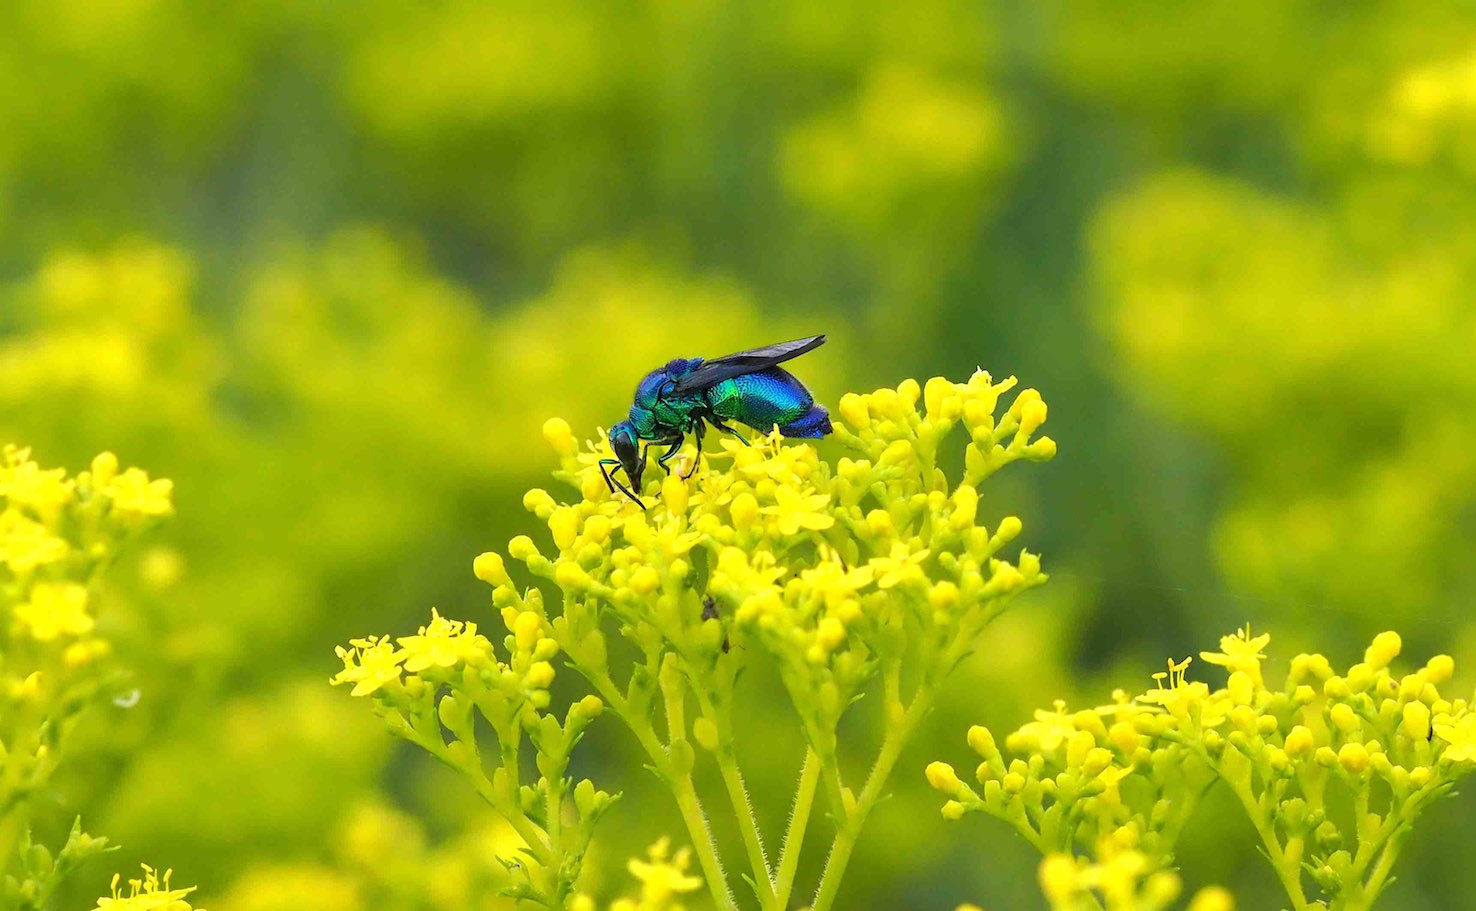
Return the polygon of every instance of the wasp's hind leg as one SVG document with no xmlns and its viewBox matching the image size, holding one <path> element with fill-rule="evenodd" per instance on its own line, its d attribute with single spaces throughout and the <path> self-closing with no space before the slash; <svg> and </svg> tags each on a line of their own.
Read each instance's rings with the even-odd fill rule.
<svg viewBox="0 0 1476 911">
<path fill-rule="evenodd" d="M 605 458 L 598 462 L 603 477 L 612 495 L 618 490 L 623 493 L 644 510 L 648 509 L 640 497 L 633 492 L 612 475 L 611 469 L 620 467 L 619 459 Z"/>
<path fill-rule="evenodd" d="M 711 417 L 710 420 L 715 428 L 733 435 L 746 445 L 753 445 L 749 439 L 735 429 L 725 423 L 720 419 L 716 417 Z"/>
</svg>

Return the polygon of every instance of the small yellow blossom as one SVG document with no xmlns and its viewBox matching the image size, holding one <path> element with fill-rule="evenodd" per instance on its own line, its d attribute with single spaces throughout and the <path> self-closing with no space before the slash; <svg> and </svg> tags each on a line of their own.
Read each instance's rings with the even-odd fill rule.
<svg viewBox="0 0 1476 911">
<path fill-rule="evenodd" d="M 777 526 L 781 534 L 791 536 L 799 533 L 800 529 L 825 530 L 834 524 L 834 517 L 824 512 L 830 498 L 826 493 L 802 495 L 790 486 L 776 488 L 776 504 L 762 509 L 763 514 L 775 517 Z"/>
<path fill-rule="evenodd" d="M 351 648 L 338 647 L 335 651 L 344 664 L 344 669 L 331 679 L 330 683 L 337 685 L 353 683 L 352 696 L 370 695 L 391 682 L 398 682 L 401 676 L 401 666 L 408 657 L 407 653 L 396 649 L 387 636 L 356 639 L 351 641 Z"/>
<path fill-rule="evenodd" d="M 167 479 L 151 480 L 146 472 L 138 468 L 128 468 L 104 485 L 101 492 L 111 499 L 114 510 L 126 517 L 139 519 L 169 515 L 173 509 L 171 497 L 174 483 Z"/>
<path fill-rule="evenodd" d="M 62 636 L 81 636 L 93 630 L 95 621 L 88 609 L 88 592 L 83 585 L 70 582 L 57 583 L 39 582 L 32 588 L 29 601 L 14 607 L 14 616 L 25 625 L 33 638 L 39 641 L 50 641 Z"/>
<path fill-rule="evenodd" d="M 31 519 L 13 508 L 0 513 L 0 563 L 7 564 L 13 573 L 20 574 L 30 573 L 39 566 L 55 562 L 64 558 L 70 549 L 66 541 L 53 535 L 44 525 Z"/>
<path fill-rule="evenodd" d="M 204 911 L 204 909 L 194 909 L 186 899 L 196 888 L 173 889 L 170 882 L 172 871 L 166 870 L 161 878 L 155 869 L 145 865 L 142 879 L 129 879 L 129 895 L 121 894 L 119 884 L 121 876 L 115 875 L 112 882 L 111 897 L 100 898 L 94 911 Z"/>
<path fill-rule="evenodd" d="M 694 891 L 700 888 L 703 882 L 701 878 L 689 875 L 685 872 L 690 862 L 690 849 L 684 847 L 669 858 L 670 840 L 664 836 L 647 850 L 648 860 L 631 859 L 627 865 L 629 871 L 641 884 L 642 899 L 646 902 L 656 902 L 663 901 L 675 895 Z"/>
<path fill-rule="evenodd" d="M 1454 763 L 1476 763 L 1476 712 L 1467 712 L 1455 723 L 1435 724 L 1433 731 L 1434 735 L 1447 743 L 1442 757 Z"/>
<path fill-rule="evenodd" d="M 877 587 L 885 589 L 923 578 L 923 573 L 920 567 L 930 554 L 928 550 L 912 550 L 905 542 L 894 542 L 889 555 L 882 557 L 873 557 L 869 564 L 877 576 Z"/>
<path fill-rule="evenodd" d="M 1232 671 L 1238 670 L 1251 675 L 1254 680 L 1260 680 L 1260 663 L 1265 659 L 1264 650 L 1271 638 L 1269 634 L 1252 637 L 1249 625 L 1233 634 L 1220 638 L 1220 652 L 1201 652 L 1201 658 L 1208 662 L 1223 666 Z"/>
<path fill-rule="evenodd" d="M 417 635 L 398 638 L 398 643 L 403 650 L 405 671 L 414 673 L 433 667 L 444 668 L 485 658 L 490 652 L 490 642 L 476 632 L 476 623 L 447 620 L 433 609 L 431 624 L 420 628 Z"/>
</svg>

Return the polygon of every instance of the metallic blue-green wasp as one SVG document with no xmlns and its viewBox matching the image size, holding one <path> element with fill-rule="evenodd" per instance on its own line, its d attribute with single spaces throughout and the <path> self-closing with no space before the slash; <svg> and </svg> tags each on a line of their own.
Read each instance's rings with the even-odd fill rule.
<svg viewBox="0 0 1476 911">
<path fill-rule="evenodd" d="M 612 494 L 618 489 L 645 509 L 638 493 L 651 445 L 666 445 L 656 462 L 664 469 L 680 449 L 689 433 L 695 433 L 699 453 L 707 424 L 743 438 L 727 421 L 733 421 L 762 432 L 775 427 L 786 437 L 819 439 L 832 431 L 828 410 L 815 403 L 812 395 L 797 378 L 777 365 L 821 346 L 826 340 L 822 334 L 707 360 L 678 358 L 649 373 L 639 382 L 628 418 L 610 428 L 609 439 L 616 458 L 600 459 L 601 471 Z M 623 484 L 611 471 L 623 468 L 630 485 Z"/>
</svg>

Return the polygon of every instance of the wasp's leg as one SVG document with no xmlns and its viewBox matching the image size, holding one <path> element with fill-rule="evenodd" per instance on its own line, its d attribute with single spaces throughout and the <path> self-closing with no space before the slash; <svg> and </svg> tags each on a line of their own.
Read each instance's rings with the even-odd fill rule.
<svg viewBox="0 0 1476 911">
<path fill-rule="evenodd" d="M 710 418 L 711 423 L 720 430 L 731 434 L 747 445 L 753 445 L 750 440 L 733 428 L 725 423 L 720 419 L 714 416 Z"/>
<path fill-rule="evenodd" d="M 620 462 L 616 459 L 608 458 L 599 460 L 599 465 L 604 479 L 612 495 L 618 490 L 627 496 L 645 511 L 647 508 L 643 501 L 624 484 L 612 476 L 611 467 L 620 467 Z"/>
<path fill-rule="evenodd" d="M 690 479 L 697 469 L 700 463 L 706 427 L 706 422 L 699 416 L 695 421 L 694 429 L 696 442 L 696 452 L 691 466 L 687 472 L 682 476 L 683 480 Z"/>
<path fill-rule="evenodd" d="M 678 436 L 668 440 L 662 440 L 657 442 L 669 446 L 657 459 L 658 464 L 664 471 L 671 472 L 668 463 L 680 450 L 684 441 L 684 437 Z"/>
</svg>

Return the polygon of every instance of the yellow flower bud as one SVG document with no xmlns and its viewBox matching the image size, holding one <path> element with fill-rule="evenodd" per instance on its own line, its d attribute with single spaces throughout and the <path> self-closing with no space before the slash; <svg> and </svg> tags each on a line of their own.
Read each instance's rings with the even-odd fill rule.
<svg viewBox="0 0 1476 911">
<path fill-rule="evenodd" d="M 1285 738 L 1285 751 L 1292 756 L 1298 756 L 1305 753 L 1314 746 L 1314 737 L 1310 729 L 1303 725 L 1295 725 Z"/>
<path fill-rule="evenodd" d="M 881 509 L 873 509 L 866 516 L 866 522 L 869 529 L 878 536 L 890 536 L 894 530 L 894 526 L 891 514 Z"/>
<path fill-rule="evenodd" d="M 1048 436 L 1042 436 L 1037 439 L 1027 446 L 1024 451 L 1027 458 L 1034 461 L 1042 462 L 1052 460 L 1057 453 L 1057 445 L 1053 438 Z"/>
<path fill-rule="evenodd" d="M 1329 715 L 1331 721 L 1337 728 L 1345 733 L 1352 733 L 1361 727 L 1358 717 L 1351 707 L 1345 703 L 1337 703 L 1332 706 Z"/>
<path fill-rule="evenodd" d="M 642 596 L 648 595 L 655 591 L 660 585 L 660 576 L 656 570 L 650 566 L 642 565 L 632 572 L 627 586 L 635 593 Z"/>
<path fill-rule="evenodd" d="M 557 454 L 563 456 L 569 456 L 575 454 L 578 445 L 570 426 L 564 419 L 555 417 L 545 421 L 542 427 L 542 433 L 545 439 Z"/>
<path fill-rule="evenodd" d="M 1388 666 L 1393 659 L 1399 655 L 1402 647 L 1402 641 L 1398 633 L 1391 631 L 1386 631 L 1377 635 L 1365 653 L 1364 662 L 1373 669 L 1381 669 Z"/>
<path fill-rule="evenodd" d="M 518 648 L 524 650 L 531 649 L 542 636 L 542 618 L 532 611 L 524 611 L 518 613 L 514 621 L 512 630 Z"/>
<path fill-rule="evenodd" d="M 494 586 L 509 584 L 511 580 L 507 573 L 503 559 L 500 554 L 493 552 L 485 552 L 475 558 L 473 568 L 475 577 L 480 580 Z"/>
<path fill-rule="evenodd" d="M 532 488 L 525 493 L 522 501 L 525 509 L 541 518 L 546 517 L 555 509 L 557 505 L 555 500 L 547 491 L 540 488 Z"/>
<path fill-rule="evenodd" d="M 990 757 L 998 754 L 998 749 L 992 733 L 985 726 L 975 725 L 968 730 L 967 741 L 971 749 L 980 755 L 986 757 Z"/>
<path fill-rule="evenodd" d="M 926 767 L 925 773 L 930 786 L 939 791 L 948 794 L 956 794 L 962 786 L 961 782 L 952 766 L 946 762 L 934 761 Z"/>
<path fill-rule="evenodd" d="M 971 485 L 961 483 L 951 498 L 953 511 L 949 518 L 949 526 L 956 531 L 961 531 L 972 526 L 975 522 L 979 497 L 977 490 Z"/>
<path fill-rule="evenodd" d="M 552 682 L 555 676 L 555 670 L 549 662 L 539 661 L 530 666 L 525 679 L 528 685 L 537 688 L 547 688 Z"/>
<path fill-rule="evenodd" d="M 946 610 L 953 607 L 958 601 L 959 597 L 958 587 L 954 583 L 945 580 L 934 585 L 929 592 L 929 604 L 936 610 Z"/>
<path fill-rule="evenodd" d="M 1418 741 L 1424 741 L 1429 737 L 1431 714 L 1428 706 L 1421 702 L 1409 702 L 1404 705 L 1402 710 L 1401 729 L 1406 736 Z"/>
<path fill-rule="evenodd" d="M 1425 667 L 1426 678 L 1430 683 L 1438 685 L 1447 682 L 1452 676 L 1454 672 L 1454 662 L 1452 656 L 1441 654 L 1431 658 Z"/>
<path fill-rule="evenodd" d="M 956 800 L 949 800 L 943 806 L 941 812 L 943 816 L 946 820 L 955 821 L 961 818 L 965 812 L 964 806 Z"/>
<path fill-rule="evenodd" d="M 943 416 L 947 399 L 956 395 L 954 384 L 950 381 L 940 376 L 936 376 L 929 379 L 924 387 L 923 396 L 926 414 L 931 419 L 937 419 Z"/>
<path fill-rule="evenodd" d="M 518 535 L 509 541 L 507 552 L 509 556 L 520 561 L 525 562 L 538 555 L 538 550 L 531 538 L 525 535 Z"/>
<path fill-rule="evenodd" d="M 571 549 L 576 539 L 580 523 L 579 511 L 574 507 L 567 507 L 556 508 L 548 518 L 548 526 L 552 534 L 554 542 L 561 552 Z"/>
<path fill-rule="evenodd" d="M 1015 539 L 1021 532 L 1023 528 L 1023 522 L 1016 516 L 1008 516 L 1002 519 L 991 541 L 992 545 L 996 548 Z"/>
<path fill-rule="evenodd" d="M 583 589 L 590 584 L 591 580 L 587 572 L 576 563 L 565 561 L 558 564 L 554 574 L 554 579 L 559 586 L 567 591 Z"/>
<path fill-rule="evenodd" d="M 119 461 L 116 455 L 109 451 L 104 451 L 93 458 L 91 465 L 92 482 L 94 487 L 105 485 L 116 476 L 119 466 Z"/>
<path fill-rule="evenodd" d="M 846 393 L 839 401 L 837 410 L 845 423 L 855 430 L 859 430 L 868 426 L 870 422 L 869 410 L 866 400 L 860 395 L 853 393 Z"/>
<path fill-rule="evenodd" d="M 846 639 L 846 631 L 844 626 L 836 617 L 825 617 L 818 624 L 816 634 L 817 641 L 826 650 L 832 650 Z"/>
<path fill-rule="evenodd" d="M 1082 765 L 1083 773 L 1089 776 L 1096 776 L 1106 769 L 1112 764 L 1112 753 L 1107 749 L 1100 747 L 1095 747 L 1088 751 Z"/>
<path fill-rule="evenodd" d="M 737 495 L 731 503 L 730 510 L 734 527 L 741 531 L 749 529 L 759 520 L 760 510 L 756 498 L 746 491 Z"/>
<path fill-rule="evenodd" d="M 1361 743 L 1354 742 L 1345 744 L 1338 752 L 1337 759 L 1346 771 L 1352 774 L 1362 774 L 1368 766 L 1370 757 L 1367 748 Z"/>
</svg>

